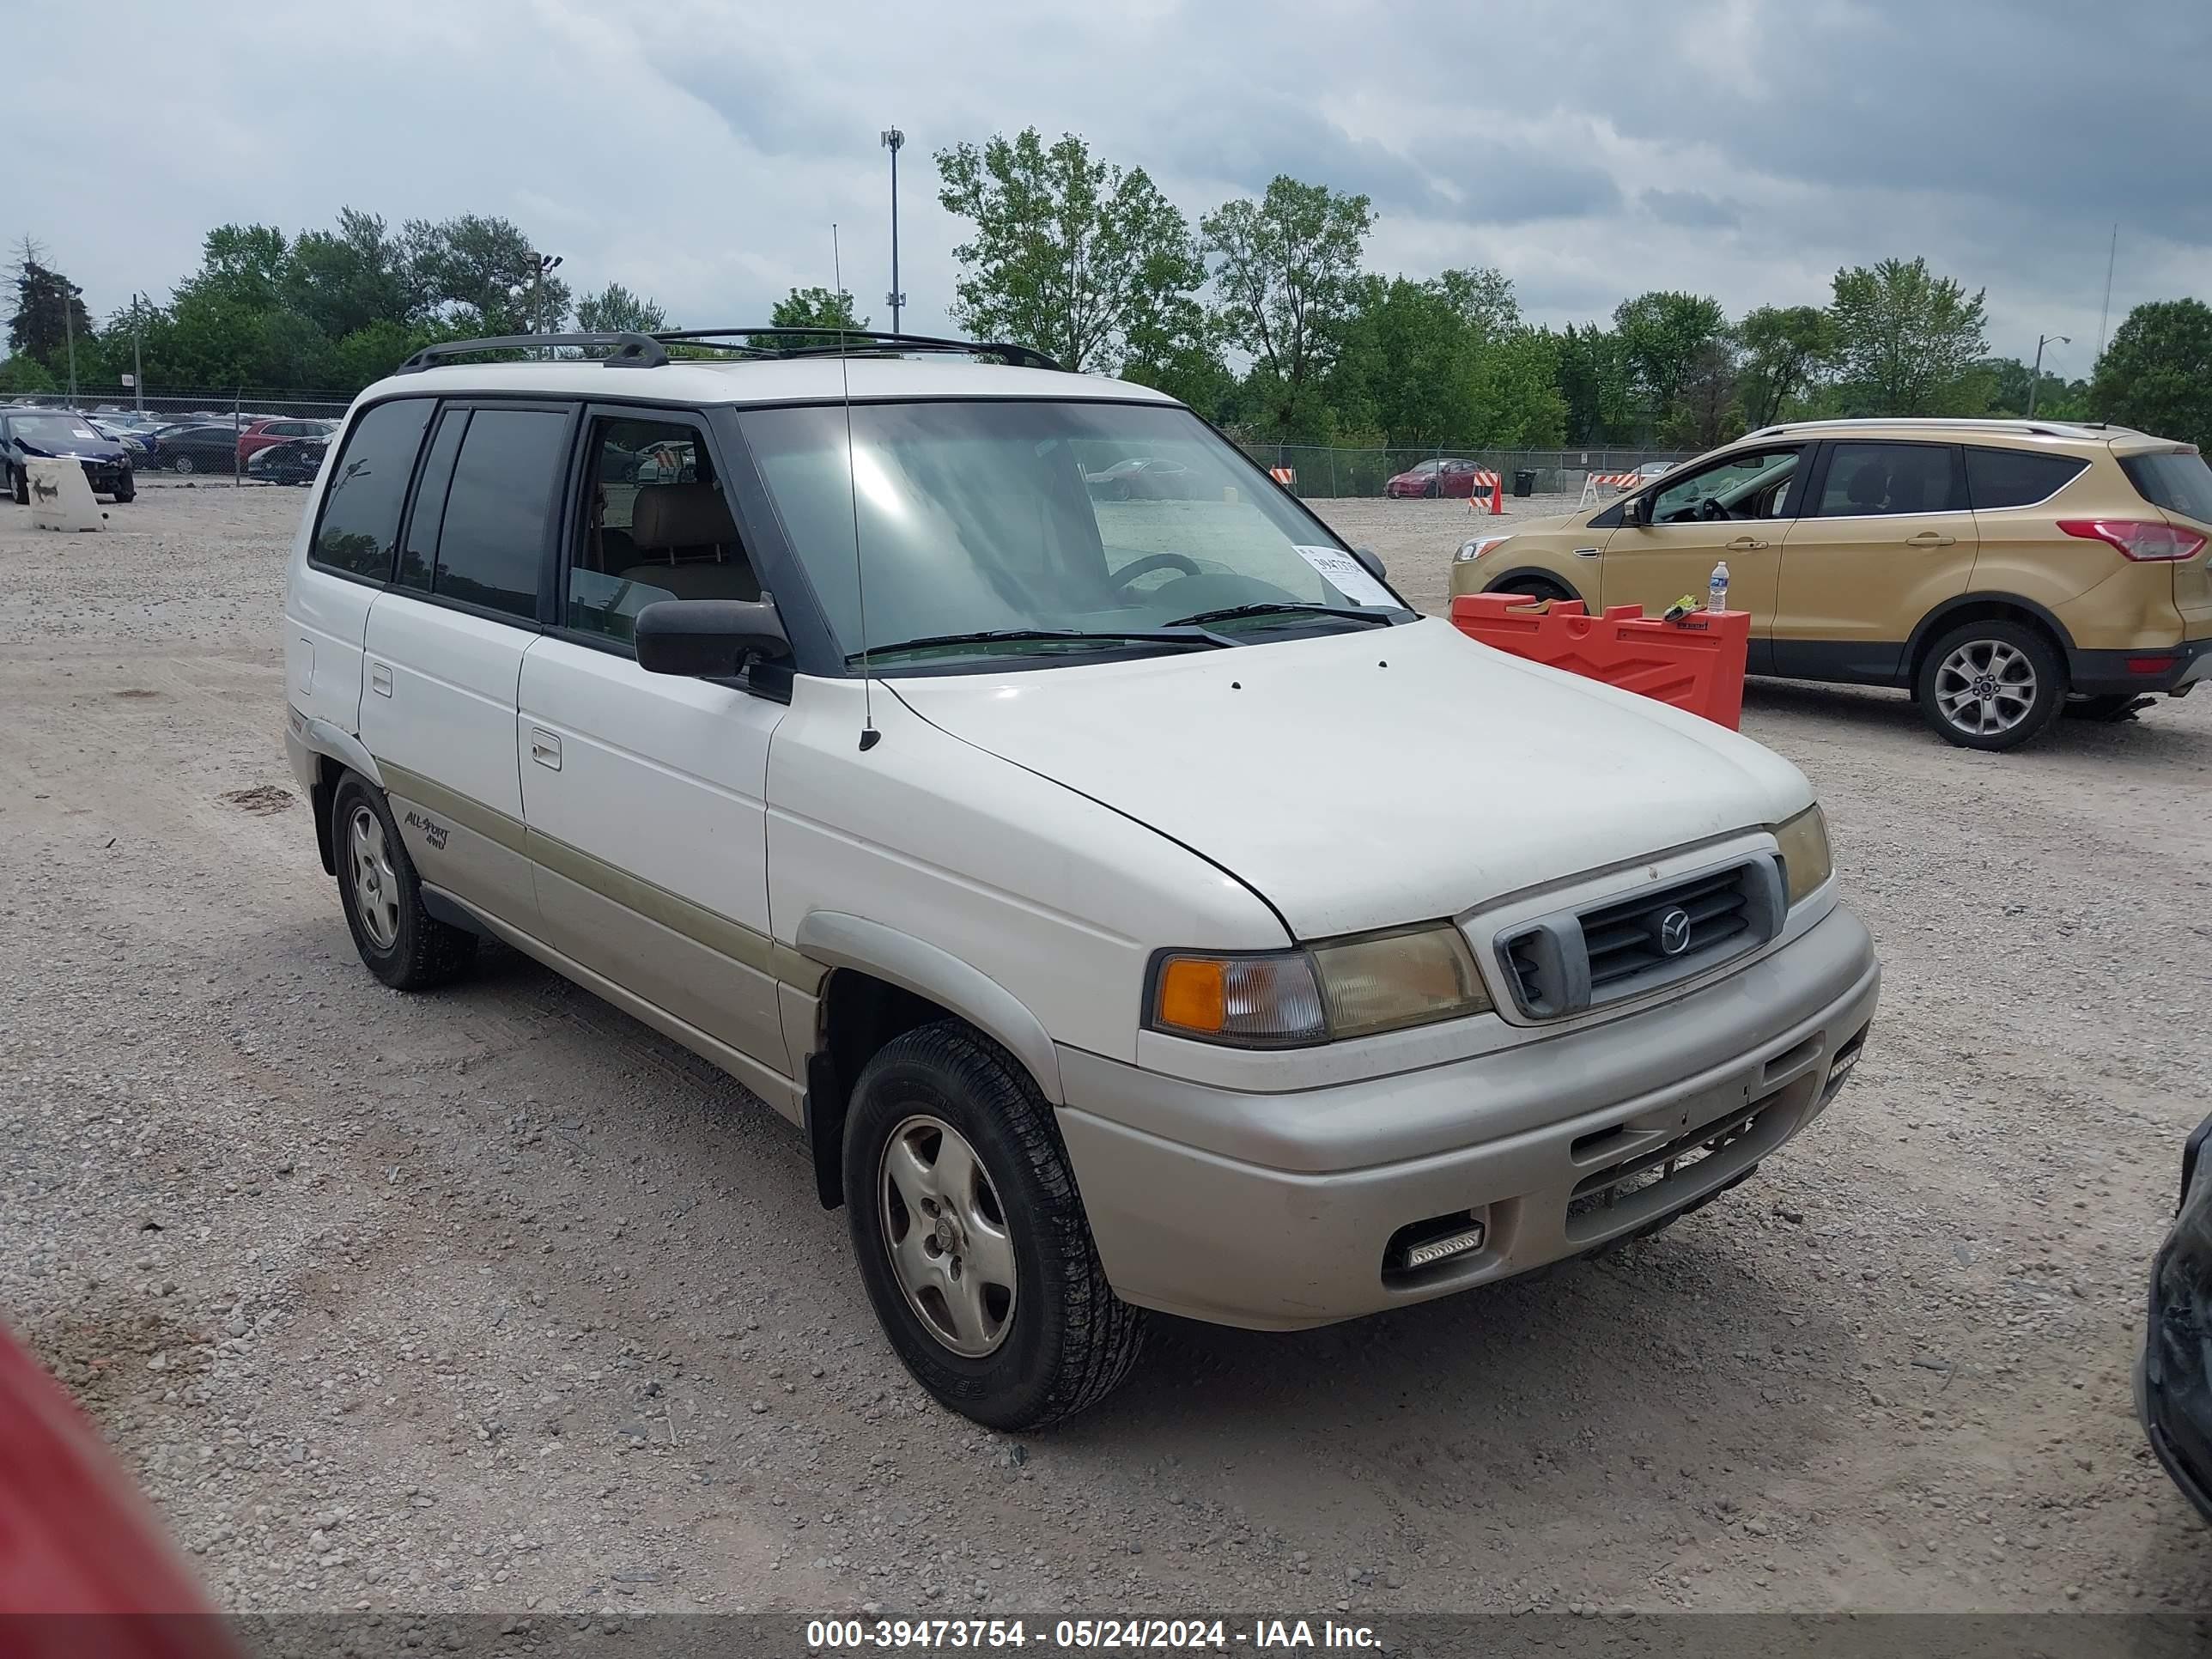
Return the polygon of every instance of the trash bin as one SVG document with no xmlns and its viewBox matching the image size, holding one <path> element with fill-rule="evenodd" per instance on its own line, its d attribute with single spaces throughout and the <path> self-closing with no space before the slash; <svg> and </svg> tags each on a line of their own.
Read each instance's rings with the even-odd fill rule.
<svg viewBox="0 0 2212 1659">
<path fill-rule="evenodd" d="M 1534 469 L 1520 469 L 1514 471 L 1512 493 L 1516 497 L 1528 497 L 1533 495 L 1535 489 L 1536 474 Z"/>
</svg>

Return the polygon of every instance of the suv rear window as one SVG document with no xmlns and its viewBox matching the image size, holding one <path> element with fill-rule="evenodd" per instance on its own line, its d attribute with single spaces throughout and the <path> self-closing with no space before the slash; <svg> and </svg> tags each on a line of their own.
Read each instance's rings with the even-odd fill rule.
<svg viewBox="0 0 2212 1659">
<path fill-rule="evenodd" d="M 402 398 L 371 407 L 358 420 L 330 477 L 312 550 L 315 562 L 379 582 L 389 579 L 402 508 L 425 426 L 434 405 L 431 399 Z"/>
<path fill-rule="evenodd" d="M 2028 505 L 2048 498 L 2087 467 L 2087 460 L 2080 457 L 2009 449 L 1970 447 L 1966 451 L 1969 490 L 1972 507 L 1979 511 Z"/>
<path fill-rule="evenodd" d="M 2149 453 L 2121 458 L 2122 468 L 2141 496 L 2151 504 L 2202 522 L 2212 523 L 2212 471 L 2198 452 L 2190 450 Z"/>
</svg>

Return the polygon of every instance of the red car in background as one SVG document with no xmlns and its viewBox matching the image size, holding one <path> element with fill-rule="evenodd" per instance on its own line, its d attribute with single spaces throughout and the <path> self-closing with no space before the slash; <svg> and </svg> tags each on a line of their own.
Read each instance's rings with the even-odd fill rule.
<svg viewBox="0 0 2212 1659">
<path fill-rule="evenodd" d="M 237 460 L 241 468 L 252 454 L 276 444 L 300 438 L 327 438 L 337 431 L 337 422 L 318 419 L 265 417 L 252 420 L 241 429 L 237 441 Z"/>
<path fill-rule="evenodd" d="M 12 1659 L 239 1659 L 238 1648 L 161 1531 L 135 1485 L 69 1396 L 4 1329 L 0 1329 L 0 1650 Z"/>
<path fill-rule="evenodd" d="M 1456 459 L 1437 459 L 1424 461 L 1388 479 L 1385 488 L 1386 497 L 1470 497 L 1474 492 L 1474 475 L 1479 470 L 1476 462 Z"/>
</svg>

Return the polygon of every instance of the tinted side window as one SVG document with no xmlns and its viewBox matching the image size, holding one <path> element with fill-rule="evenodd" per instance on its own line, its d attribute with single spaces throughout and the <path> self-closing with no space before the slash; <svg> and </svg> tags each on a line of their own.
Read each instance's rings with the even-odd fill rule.
<svg viewBox="0 0 2212 1659">
<path fill-rule="evenodd" d="M 1952 446 L 1914 443 L 1843 442 L 1834 445 L 1814 516 L 1824 518 L 1881 516 L 1964 509 L 1966 506 L 1955 450 Z"/>
<path fill-rule="evenodd" d="M 315 562 L 373 580 L 388 580 L 407 487 L 433 403 L 427 398 L 406 398 L 377 404 L 361 416 L 330 476 L 311 552 Z"/>
<path fill-rule="evenodd" d="M 1965 453 L 1970 495 L 1973 507 L 1984 510 L 2026 505 L 2046 499 L 2081 471 L 2088 462 L 2077 457 L 2014 450 L 1969 447 Z"/>
<path fill-rule="evenodd" d="M 454 464 L 471 414 L 465 409 L 449 409 L 444 413 L 431 440 L 401 550 L 398 580 L 404 586 L 429 591 Z"/>
<path fill-rule="evenodd" d="M 552 509 L 558 496 L 569 417 L 550 410 L 481 409 L 473 412 L 455 464 L 438 540 L 434 589 L 437 595 L 534 619 Z"/>
</svg>

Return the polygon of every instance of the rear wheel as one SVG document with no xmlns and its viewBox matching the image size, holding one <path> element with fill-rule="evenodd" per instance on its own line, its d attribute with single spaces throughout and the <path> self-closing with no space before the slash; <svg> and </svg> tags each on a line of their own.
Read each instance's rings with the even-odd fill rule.
<svg viewBox="0 0 2212 1659">
<path fill-rule="evenodd" d="M 1992 619 L 1966 623 L 1939 638 L 1923 657 L 1916 681 L 1916 696 L 1926 721 L 1946 740 L 1958 745 L 1990 751 L 2008 750 L 2039 736 L 2057 718 L 2066 696 L 2065 671 L 2060 655 L 2047 636 L 2033 627 L 2008 621 Z"/>
<path fill-rule="evenodd" d="M 362 960 L 381 981 L 398 990 L 430 989 L 458 977 L 474 961 L 477 936 L 432 917 L 422 906 L 419 879 L 382 794 L 357 775 L 349 774 L 337 787 L 331 813 L 332 852 L 344 914 Z"/>
<path fill-rule="evenodd" d="M 1441 495 L 1441 487 L 1436 480 L 1431 479 L 1425 486 L 1422 492 L 1424 498 L 1435 499 Z"/>
<path fill-rule="evenodd" d="M 174 471 L 180 475 L 190 475 L 198 470 L 198 465 L 194 457 L 190 453 L 179 453 L 174 459 L 172 464 Z"/>
<path fill-rule="evenodd" d="M 947 1020 L 905 1033 L 879 1049 L 857 1079 L 843 1137 L 844 1182 L 852 1237 L 861 1279 L 888 1337 L 911 1373 L 941 1403 L 984 1425 L 1009 1431 L 1043 1424 L 1085 1409 L 1109 1393 L 1131 1370 L 1141 1346 L 1142 1318 L 1108 1286 L 1049 1106 L 1012 1057 L 963 1022 Z"/>
</svg>

